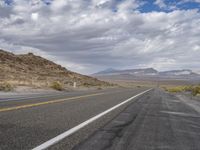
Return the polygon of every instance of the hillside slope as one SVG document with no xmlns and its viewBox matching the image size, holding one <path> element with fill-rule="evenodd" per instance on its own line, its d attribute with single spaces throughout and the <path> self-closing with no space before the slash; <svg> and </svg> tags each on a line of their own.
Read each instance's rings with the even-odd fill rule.
<svg viewBox="0 0 200 150">
<path fill-rule="evenodd" d="M 98 79 L 72 72 L 61 66 L 39 56 L 35 56 L 35 55 L 31 53 L 20 55 L 16 55 L 12 53 L 4 51 L 5 50 L 0 50 L 0 81 L 1 83 L 5 82 L 9 82 L 8 83 L 16 86 L 21 85 L 39 87 L 50 87 L 52 83 L 57 82 L 58 82 L 64 86 L 64 87 L 68 87 L 73 86 L 73 83 L 76 82 L 78 87 L 104 86 L 109 86 L 110 84 L 106 82 L 98 80 Z"/>
</svg>

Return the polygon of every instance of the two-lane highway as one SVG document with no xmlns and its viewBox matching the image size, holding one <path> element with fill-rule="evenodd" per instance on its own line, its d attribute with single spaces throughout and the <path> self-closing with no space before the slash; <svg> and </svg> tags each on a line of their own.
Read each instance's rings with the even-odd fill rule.
<svg viewBox="0 0 200 150">
<path fill-rule="evenodd" d="M 175 96 L 158 89 L 149 90 L 141 88 L 135 89 L 118 89 L 71 93 L 51 96 L 40 97 L 28 99 L 5 101 L 0 102 L 0 150 L 25 150 L 30 149 L 39 150 L 43 149 L 58 150 L 143 150 L 200 150 L 200 100 L 192 100 L 188 97 L 183 95 Z"/>
<path fill-rule="evenodd" d="M 121 89 L 103 90 L 88 92 L 75 92 L 70 94 L 66 94 L 46 96 L 40 96 L 27 98 L 11 99 L 7 99 L 0 101 L 0 149 L 5 150 L 9 150 L 13 149 L 18 150 L 22 150 L 35 148 L 40 145 L 61 134 L 77 126 L 91 118 L 109 109 L 142 92 L 147 89 L 138 88 L 136 89 Z M 60 147 L 64 149 L 71 149 L 75 145 L 86 138 L 95 131 L 104 125 L 124 109 L 132 101 L 128 101 L 128 102 L 106 114 L 106 115 L 99 118 L 79 131 L 64 140 L 60 142 L 62 146 L 59 147 L 59 143 L 51 147 L 53 149 L 60 149 Z M 62 142 L 64 142 L 64 148 Z"/>
</svg>

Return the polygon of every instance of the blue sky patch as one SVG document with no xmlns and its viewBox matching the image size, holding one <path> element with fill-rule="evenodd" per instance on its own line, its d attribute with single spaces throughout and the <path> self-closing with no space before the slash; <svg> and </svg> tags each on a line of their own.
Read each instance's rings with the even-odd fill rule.
<svg viewBox="0 0 200 150">
<path fill-rule="evenodd" d="M 142 5 L 138 8 L 140 12 L 144 13 L 156 11 L 157 12 L 170 12 L 174 10 L 182 10 L 199 9 L 200 11 L 200 3 L 199 3 L 192 1 L 185 2 L 180 0 L 164 0 L 162 1 L 164 5 L 163 7 L 159 6 L 159 4 L 156 4 L 156 0 L 143 0 L 144 4 L 145 5 Z"/>
</svg>

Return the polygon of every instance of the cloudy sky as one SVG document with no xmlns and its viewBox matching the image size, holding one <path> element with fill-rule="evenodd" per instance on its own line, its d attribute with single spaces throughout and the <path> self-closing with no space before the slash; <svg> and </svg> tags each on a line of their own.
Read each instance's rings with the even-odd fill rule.
<svg viewBox="0 0 200 150">
<path fill-rule="evenodd" d="M 200 71 L 200 0 L 0 0 L 0 48 L 16 53 L 26 53 L 30 51 L 37 54 L 61 64 L 70 70 L 85 74 L 89 74 L 101 70 L 108 68 L 124 69 L 133 68 L 138 68 L 153 67 L 159 70 L 182 69 L 192 69 L 196 71 Z"/>
</svg>

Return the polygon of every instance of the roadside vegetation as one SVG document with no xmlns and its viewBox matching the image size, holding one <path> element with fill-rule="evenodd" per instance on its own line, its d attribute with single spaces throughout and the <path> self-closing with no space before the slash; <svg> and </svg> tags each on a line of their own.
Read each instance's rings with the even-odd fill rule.
<svg viewBox="0 0 200 150">
<path fill-rule="evenodd" d="M 64 88 L 60 82 L 55 81 L 55 82 L 52 83 L 50 87 L 55 90 L 61 91 L 65 89 Z"/>
<path fill-rule="evenodd" d="M 185 92 L 189 92 L 194 96 L 200 95 L 200 85 L 195 85 L 197 86 L 184 86 L 170 87 L 165 87 L 164 89 L 169 92 L 174 93 Z"/>
<path fill-rule="evenodd" d="M 2 82 L 4 83 L 0 83 L 0 91 L 8 92 L 13 90 L 14 88 L 12 85 L 6 82 Z"/>
</svg>

